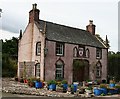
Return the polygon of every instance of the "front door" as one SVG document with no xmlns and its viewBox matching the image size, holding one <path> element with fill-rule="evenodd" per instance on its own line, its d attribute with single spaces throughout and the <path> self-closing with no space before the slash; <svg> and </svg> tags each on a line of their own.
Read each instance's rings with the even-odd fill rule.
<svg viewBox="0 0 120 99">
<path fill-rule="evenodd" d="M 76 82 L 74 81 L 79 81 L 80 82 L 88 79 L 89 77 L 89 65 L 87 61 L 78 59 L 74 59 L 76 60 L 73 60 L 73 81 Z"/>
</svg>

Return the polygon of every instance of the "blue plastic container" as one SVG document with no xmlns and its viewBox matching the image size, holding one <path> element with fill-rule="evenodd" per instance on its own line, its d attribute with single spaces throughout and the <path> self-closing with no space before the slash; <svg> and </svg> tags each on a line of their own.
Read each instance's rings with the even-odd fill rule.
<svg viewBox="0 0 120 99">
<path fill-rule="evenodd" d="M 116 86 L 115 85 L 114 83 L 110 83 L 109 86 L 110 87 L 112 88 Z"/>
<path fill-rule="evenodd" d="M 63 84 L 63 89 L 67 90 L 68 86 L 68 84 Z"/>
<path fill-rule="evenodd" d="M 107 93 L 107 89 L 105 88 L 101 88 L 99 89 L 103 92 L 102 93 L 106 95 Z"/>
<path fill-rule="evenodd" d="M 56 84 L 50 84 L 48 88 L 50 89 L 48 90 L 52 90 L 55 91 L 56 89 Z"/>
<path fill-rule="evenodd" d="M 113 94 L 114 94 L 114 89 L 109 89 L 108 93 Z"/>
<path fill-rule="evenodd" d="M 35 88 L 42 88 L 42 82 L 37 82 L 36 80 L 35 84 Z"/>
<path fill-rule="evenodd" d="M 77 84 L 73 84 L 74 88 L 74 92 L 78 91 L 77 90 L 78 85 Z"/>
<path fill-rule="evenodd" d="M 101 95 L 102 94 L 102 90 L 98 89 L 94 89 L 94 95 L 97 96 Z"/>
</svg>

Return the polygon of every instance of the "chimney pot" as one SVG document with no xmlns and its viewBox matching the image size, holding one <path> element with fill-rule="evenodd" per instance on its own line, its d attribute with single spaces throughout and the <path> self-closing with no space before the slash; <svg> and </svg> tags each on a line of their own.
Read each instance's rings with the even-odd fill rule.
<svg viewBox="0 0 120 99">
<path fill-rule="evenodd" d="M 37 9 L 37 4 L 35 4 L 37 3 L 33 4 L 33 9 Z"/>
<path fill-rule="evenodd" d="M 89 24 L 92 25 L 93 24 L 93 20 L 89 20 Z"/>
</svg>

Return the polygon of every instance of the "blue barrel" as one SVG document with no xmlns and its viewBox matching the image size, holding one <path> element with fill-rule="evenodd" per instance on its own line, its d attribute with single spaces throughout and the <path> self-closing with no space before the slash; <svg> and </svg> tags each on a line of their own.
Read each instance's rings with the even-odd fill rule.
<svg viewBox="0 0 120 99">
<path fill-rule="evenodd" d="M 114 83 L 110 83 L 109 86 L 110 87 L 112 88 L 116 86 L 115 85 Z"/>
<path fill-rule="evenodd" d="M 42 82 L 37 82 L 37 80 L 35 83 L 35 87 L 38 88 L 42 88 Z"/>
<path fill-rule="evenodd" d="M 50 84 L 48 88 L 50 89 L 48 90 L 52 90 L 55 91 L 56 89 L 56 84 Z"/>
<path fill-rule="evenodd" d="M 67 90 L 68 86 L 68 84 L 63 84 L 63 89 Z"/>
<path fill-rule="evenodd" d="M 73 84 L 74 88 L 74 92 L 78 91 L 77 90 L 78 85 L 77 84 Z"/>
<path fill-rule="evenodd" d="M 109 89 L 108 93 L 113 94 L 114 94 L 114 89 Z"/>
<path fill-rule="evenodd" d="M 101 95 L 102 94 L 102 90 L 98 89 L 94 89 L 94 95 L 97 96 Z"/>
<path fill-rule="evenodd" d="M 103 92 L 102 93 L 106 95 L 107 93 L 107 89 L 105 88 L 101 88 L 99 89 Z"/>
</svg>

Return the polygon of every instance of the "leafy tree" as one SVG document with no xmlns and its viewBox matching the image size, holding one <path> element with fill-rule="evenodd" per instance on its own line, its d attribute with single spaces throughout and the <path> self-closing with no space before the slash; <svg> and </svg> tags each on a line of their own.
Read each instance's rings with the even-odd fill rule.
<svg viewBox="0 0 120 99">
<path fill-rule="evenodd" d="M 16 75 L 17 69 L 17 58 L 18 54 L 17 56 L 18 50 L 18 38 L 13 37 L 12 39 L 3 41 L 2 39 L 2 76 L 6 77 L 5 76 L 9 77 L 13 76 L 12 77 Z"/>
<path fill-rule="evenodd" d="M 119 69 L 120 71 L 120 64 L 119 66 L 120 62 L 120 52 L 115 53 L 111 52 L 113 53 L 109 53 L 108 56 L 108 75 L 112 76 L 116 78 L 116 80 L 120 81 L 120 74 Z"/>
</svg>

